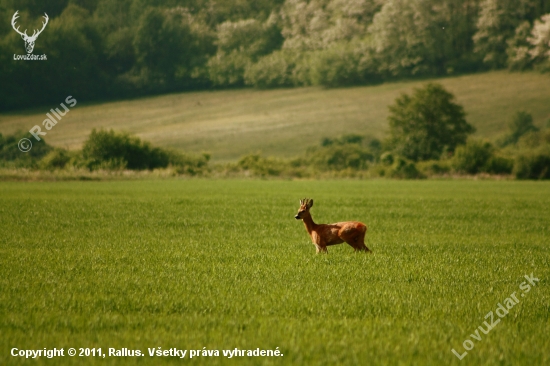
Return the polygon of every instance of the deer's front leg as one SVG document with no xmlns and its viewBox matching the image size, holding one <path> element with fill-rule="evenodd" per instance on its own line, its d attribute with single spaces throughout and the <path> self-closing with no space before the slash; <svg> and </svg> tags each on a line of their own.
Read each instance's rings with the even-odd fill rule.
<svg viewBox="0 0 550 366">
<path fill-rule="evenodd" d="M 313 242 L 316 247 L 316 252 L 317 254 L 322 253 L 328 253 L 327 249 L 326 244 L 320 235 L 319 236 L 316 232 L 312 232 L 311 237 Z"/>
</svg>

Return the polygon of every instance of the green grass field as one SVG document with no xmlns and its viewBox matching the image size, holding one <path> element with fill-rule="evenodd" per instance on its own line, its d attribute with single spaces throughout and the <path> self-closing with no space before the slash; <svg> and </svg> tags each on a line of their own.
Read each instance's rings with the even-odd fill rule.
<svg viewBox="0 0 550 366">
<path fill-rule="evenodd" d="M 46 183 L 0 183 L 0 364 L 20 365 L 109 364 L 358 365 L 541 365 L 550 363 L 550 294 L 548 284 L 550 276 L 550 182 L 481 181 L 307 181 L 159 180 L 147 181 Z M 212 349 L 280 349 L 284 357 L 258 358 L 197 357 L 191 360 L 162 357 L 24 359 L 10 356 L 12 347 L 20 349 L 100 347 L 139 349 L 147 355 L 147 348 Z M 293 219 L 300 197 L 315 198 L 312 214 L 317 223 L 355 219 L 368 224 L 367 244 L 375 254 L 354 253 L 346 244 L 329 248 L 329 255 L 317 255 L 301 223 Z M 520 300 L 487 336 L 480 332 L 480 342 L 469 336 L 514 291 Z M 521 298 L 519 286 L 531 272 L 541 281 Z M 476 345 L 461 362 L 450 350 L 464 351 L 462 344 L 468 338 Z"/>
<path fill-rule="evenodd" d="M 412 81 L 380 84 L 375 86 L 335 89 L 311 88 L 282 89 L 261 91 L 250 89 L 224 91 L 183 93 L 126 101 L 89 105 L 77 95 L 72 95 L 79 102 L 45 137 L 46 141 L 56 146 L 72 149 L 79 148 L 94 127 L 128 131 L 162 147 L 172 147 L 193 153 L 210 152 L 214 161 L 232 161 L 246 154 L 260 152 L 266 155 L 288 157 L 303 153 L 308 146 L 317 145 L 322 137 L 332 137 L 349 133 L 357 133 L 380 138 L 384 136 L 387 126 L 388 107 L 402 91 L 408 93 L 428 81 Z M 476 126 L 478 136 L 492 138 L 504 131 L 512 114 L 521 109 L 532 113 L 536 125 L 543 127 L 550 118 L 550 75 L 535 73 L 510 73 L 502 71 L 488 73 L 444 78 L 433 80 L 443 84 L 465 108 L 469 122 Z M 0 114 L 0 132 L 6 134 L 19 130 L 26 131 L 46 118 L 45 114 L 51 108 L 60 107 L 56 104 L 22 112 Z"/>
</svg>

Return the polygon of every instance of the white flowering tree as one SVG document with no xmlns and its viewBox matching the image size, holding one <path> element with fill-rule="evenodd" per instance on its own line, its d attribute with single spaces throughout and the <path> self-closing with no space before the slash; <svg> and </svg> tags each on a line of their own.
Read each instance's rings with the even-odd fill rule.
<svg viewBox="0 0 550 366">
<path fill-rule="evenodd" d="M 302 51 L 325 49 L 330 47 L 339 41 L 349 41 L 355 38 L 361 38 L 366 35 L 367 27 L 372 21 L 374 15 L 382 6 L 384 0 L 287 0 L 281 10 L 281 15 L 283 27 L 282 31 L 285 41 L 283 48 Z"/>
<path fill-rule="evenodd" d="M 536 62 L 540 62 L 545 63 L 547 68 L 550 60 L 550 14 L 545 14 L 547 15 L 542 16 L 540 20 L 536 20 L 534 24 L 533 28 L 531 32 L 531 36 L 526 40 L 531 44 L 532 48 L 529 52 L 532 59 Z"/>
<path fill-rule="evenodd" d="M 492 68 L 500 68 L 505 66 L 507 62 L 508 55 L 507 55 L 508 41 L 514 37 L 516 29 L 530 13 L 536 12 L 537 6 L 537 0 L 484 0 L 481 4 L 480 12 L 477 24 L 477 31 L 473 38 L 475 46 L 474 50 L 483 60 L 483 62 Z"/>
<path fill-rule="evenodd" d="M 517 27 L 515 32 L 515 36 L 508 41 L 508 65 L 510 69 L 516 69 L 520 70 L 528 68 L 534 65 L 543 71 L 550 70 L 550 14 L 546 14 L 539 19 L 534 21 L 533 27 L 528 21 L 524 22 Z"/>
</svg>

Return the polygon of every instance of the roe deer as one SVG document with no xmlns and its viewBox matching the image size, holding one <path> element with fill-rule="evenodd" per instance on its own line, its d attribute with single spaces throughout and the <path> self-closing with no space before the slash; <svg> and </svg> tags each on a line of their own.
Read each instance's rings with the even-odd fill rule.
<svg viewBox="0 0 550 366">
<path fill-rule="evenodd" d="M 327 246 L 339 244 L 345 242 L 355 249 L 355 251 L 362 251 L 373 252 L 365 245 L 364 240 L 367 229 L 366 225 L 360 222 L 355 221 L 339 222 L 332 224 L 315 224 L 309 211 L 313 204 L 313 199 L 304 199 L 300 201 L 300 207 L 295 219 L 303 221 L 307 231 L 311 238 L 313 243 L 316 247 L 316 253 L 322 252 L 327 253 Z"/>
</svg>

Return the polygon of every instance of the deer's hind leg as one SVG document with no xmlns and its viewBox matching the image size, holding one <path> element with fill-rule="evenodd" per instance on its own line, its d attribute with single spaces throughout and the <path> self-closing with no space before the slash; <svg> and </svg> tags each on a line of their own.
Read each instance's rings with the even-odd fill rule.
<svg viewBox="0 0 550 366">
<path fill-rule="evenodd" d="M 323 253 L 328 253 L 327 247 L 326 246 L 322 246 L 315 244 L 316 248 L 316 254 Z"/>
<path fill-rule="evenodd" d="M 364 240 L 366 233 L 366 226 L 357 230 L 347 233 L 343 233 L 342 238 L 348 244 L 353 247 L 355 251 L 361 251 L 372 252 L 365 244 Z"/>
</svg>

